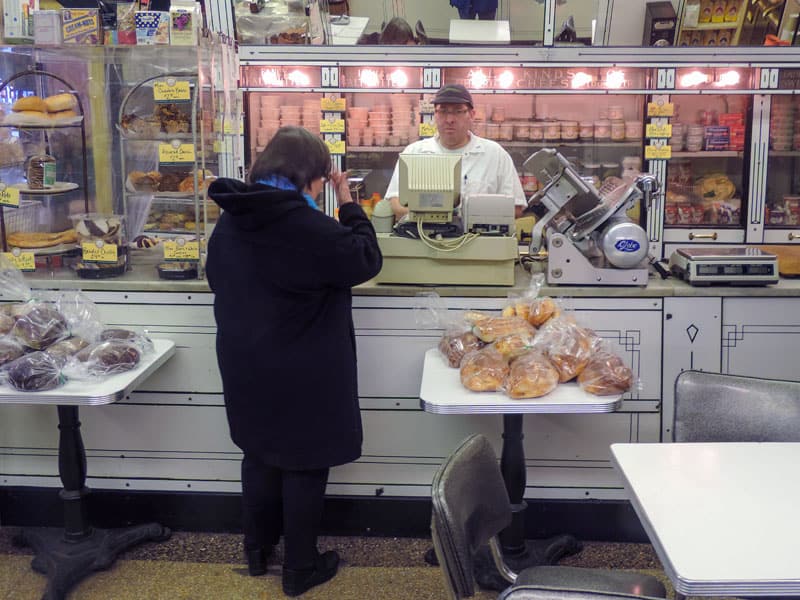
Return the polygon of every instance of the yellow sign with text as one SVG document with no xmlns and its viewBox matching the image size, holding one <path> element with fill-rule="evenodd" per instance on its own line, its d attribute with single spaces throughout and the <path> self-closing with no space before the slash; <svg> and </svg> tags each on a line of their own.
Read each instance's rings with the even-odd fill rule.
<svg viewBox="0 0 800 600">
<path fill-rule="evenodd" d="M 344 140 L 336 140 L 334 141 L 328 140 L 325 141 L 331 155 L 346 155 L 346 144 Z"/>
<path fill-rule="evenodd" d="M 195 160 L 195 148 L 193 144 L 184 144 L 162 143 L 158 146 L 159 162 L 165 164 L 193 163 Z"/>
<path fill-rule="evenodd" d="M 343 98 L 335 98 L 323 97 L 321 100 L 321 111 L 344 112 L 346 109 L 346 100 Z"/>
<path fill-rule="evenodd" d="M 419 126 L 419 133 L 420 137 L 432 137 L 436 135 L 437 131 L 435 124 L 431 123 L 421 123 Z"/>
<path fill-rule="evenodd" d="M 81 244 L 82 252 L 82 258 L 84 262 L 111 263 L 116 263 L 118 258 L 118 246 L 115 244 L 106 244 L 101 240 L 94 242 L 85 242 Z"/>
<path fill-rule="evenodd" d="M 20 200 L 20 196 L 19 189 L 14 188 L 10 187 L 4 187 L 4 189 L 0 190 L 0 206 L 6 206 L 15 208 L 19 207 Z"/>
<path fill-rule="evenodd" d="M 339 118 L 334 120 L 322 119 L 320 122 L 320 133 L 344 133 L 345 129 L 345 123 L 344 119 Z"/>
<path fill-rule="evenodd" d="M 195 241 L 187 241 L 181 238 L 174 241 L 164 241 L 163 246 L 164 260 L 199 260 L 200 257 L 199 242 Z"/>
<path fill-rule="evenodd" d="M 181 81 L 169 80 L 156 82 L 155 81 L 153 90 L 154 100 L 158 102 L 171 102 L 188 101 L 191 99 L 190 84 L 188 81 Z"/>
<path fill-rule="evenodd" d="M 35 255 L 31 252 L 21 252 L 18 249 L 12 252 L 3 253 L 3 256 L 17 268 L 21 271 L 28 272 L 35 271 Z"/>
<path fill-rule="evenodd" d="M 646 127 L 646 138 L 670 138 L 672 135 L 672 124 L 657 125 L 659 124 L 648 124 Z"/>
<path fill-rule="evenodd" d="M 647 117 L 674 117 L 674 103 L 665 103 L 649 102 L 647 106 Z"/>
<path fill-rule="evenodd" d="M 672 153 L 671 146 L 667 145 L 659 146 L 649 145 L 645 147 L 645 160 L 668 160 L 672 158 Z"/>
</svg>

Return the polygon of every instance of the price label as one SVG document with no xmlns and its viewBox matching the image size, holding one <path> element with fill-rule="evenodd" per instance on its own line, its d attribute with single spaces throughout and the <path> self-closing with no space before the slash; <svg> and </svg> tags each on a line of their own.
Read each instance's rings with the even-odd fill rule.
<svg viewBox="0 0 800 600">
<path fill-rule="evenodd" d="M 0 184 L 0 206 L 5 206 L 17 208 L 19 207 L 20 199 L 20 193 L 18 189 L 12 187 L 8 187 L 3 184 Z"/>
<path fill-rule="evenodd" d="M 190 101 L 191 97 L 190 88 L 190 83 L 187 81 L 180 81 L 170 78 L 165 81 L 155 82 L 153 90 L 154 100 L 157 102 L 169 102 Z"/>
<path fill-rule="evenodd" d="M 652 117 L 674 117 L 674 103 L 667 103 L 649 102 L 647 108 L 647 116 Z"/>
<path fill-rule="evenodd" d="M 33 252 L 23 252 L 16 248 L 11 252 L 3 253 L 3 256 L 17 268 L 24 272 L 31 272 L 35 271 L 35 256 Z"/>
<path fill-rule="evenodd" d="M 672 158 L 672 153 L 671 146 L 667 145 L 660 146 L 648 145 L 645 148 L 645 160 L 668 160 Z"/>
<path fill-rule="evenodd" d="M 323 97 L 321 100 L 321 111 L 344 112 L 346 109 L 346 100 L 343 98 L 339 98 Z"/>
<path fill-rule="evenodd" d="M 237 128 L 235 126 L 232 120 L 228 119 L 227 118 L 224 122 L 223 127 L 223 134 L 231 135 L 235 132 Z"/>
<path fill-rule="evenodd" d="M 165 260 L 173 260 L 177 261 L 190 260 L 199 260 L 200 256 L 199 242 L 195 241 L 188 241 L 183 238 L 178 238 L 176 241 L 163 241 L 163 252 Z"/>
<path fill-rule="evenodd" d="M 646 138 L 670 138 L 672 135 L 672 125 L 670 124 L 659 125 L 655 124 L 648 124 L 646 127 Z"/>
<path fill-rule="evenodd" d="M 436 127 L 434 123 L 421 123 L 419 126 L 419 133 L 420 137 L 432 137 L 436 135 L 437 131 Z"/>
<path fill-rule="evenodd" d="M 214 140 L 213 145 L 213 152 L 218 154 L 222 152 L 223 151 L 223 147 L 221 141 L 217 140 Z"/>
<path fill-rule="evenodd" d="M 184 144 L 173 142 L 168 144 L 162 143 L 158 146 L 159 162 L 162 164 L 169 164 L 192 163 L 195 161 L 195 148 L 193 144 Z"/>
<path fill-rule="evenodd" d="M 84 242 L 81 244 L 82 252 L 82 258 L 84 262 L 111 263 L 116 263 L 118 258 L 118 246 L 115 244 L 110 244 L 104 243 L 101 239 L 94 242 Z"/>
<path fill-rule="evenodd" d="M 339 118 L 337 119 L 322 119 L 320 122 L 320 133 L 344 133 L 345 129 L 345 123 L 344 119 Z"/>
<path fill-rule="evenodd" d="M 213 132 L 217 133 L 222 132 L 222 118 L 220 117 L 216 117 L 213 122 Z"/>
<path fill-rule="evenodd" d="M 346 155 L 346 144 L 344 140 L 324 140 L 327 146 L 331 155 Z"/>
</svg>

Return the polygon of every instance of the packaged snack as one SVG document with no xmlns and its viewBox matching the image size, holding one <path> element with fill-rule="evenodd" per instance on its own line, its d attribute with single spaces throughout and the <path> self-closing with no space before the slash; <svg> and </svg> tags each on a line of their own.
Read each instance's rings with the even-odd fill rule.
<svg viewBox="0 0 800 600">
<path fill-rule="evenodd" d="M 101 23 L 99 9 L 94 8 L 90 9 L 62 9 L 61 13 L 62 21 L 62 35 L 64 44 L 97 45 L 101 44 L 103 38 L 101 30 Z"/>
<path fill-rule="evenodd" d="M 165 11 L 136 11 L 134 16 L 136 29 L 136 41 L 137 45 L 166 45 L 170 43 L 169 32 L 169 13 Z"/>
</svg>

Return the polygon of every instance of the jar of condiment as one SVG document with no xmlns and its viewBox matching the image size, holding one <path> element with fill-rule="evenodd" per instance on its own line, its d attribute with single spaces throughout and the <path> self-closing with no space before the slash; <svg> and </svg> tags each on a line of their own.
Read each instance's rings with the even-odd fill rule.
<svg viewBox="0 0 800 600">
<path fill-rule="evenodd" d="M 530 125 L 526 122 L 522 122 L 514 124 L 514 138 L 518 140 L 530 140 Z"/>
<path fill-rule="evenodd" d="M 506 117 L 505 107 L 501 106 L 495 106 L 492 111 L 492 115 L 491 119 L 493 122 L 500 123 L 505 121 Z"/>
<path fill-rule="evenodd" d="M 29 189 L 42 189 L 54 186 L 56 182 L 56 159 L 43 151 L 28 158 L 26 166 L 26 177 Z"/>
<path fill-rule="evenodd" d="M 625 138 L 628 140 L 637 140 L 642 138 L 643 130 L 643 125 L 641 121 L 625 121 Z"/>
<path fill-rule="evenodd" d="M 540 141 L 544 140 L 545 123 L 541 122 L 534 122 L 530 124 L 529 131 L 530 140 L 535 141 Z"/>
<path fill-rule="evenodd" d="M 544 131 L 544 140 L 561 140 L 561 127 L 559 121 L 546 121 Z"/>
<path fill-rule="evenodd" d="M 472 132 L 476 135 L 482 137 L 487 137 L 487 123 L 484 121 L 474 121 L 472 127 Z"/>
<path fill-rule="evenodd" d="M 594 123 L 591 121 L 581 121 L 579 124 L 579 135 L 580 139 L 592 139 L 594 136 Z"/>
<path fill-rule="evenodd" d="M 578 139 L 578 135 L 579 131 L 577 121 L 562 121 L 560 126 L 561 138 L 564 140 L 574 140 Z"/>
<path fill-rule="evenodd" d="M 601 119 L 594 122 L 594 135 L 595 139 L 602 140 L 606 140 L 610 139 L 611 135 L 611 121 L 606 119 Z"/>
<path fill-rule="evenodd" d="M 686 137 L 686 150 L 690 152 L 697 152 L 703 150 L 704 136 L 700 135 L 691 134 Z"/>
<path fill-rule="evenodd" d="M 505 141 L 511 141 L 513 138 L 514 126 L 512 122 L 504 122 L 499 124 L 499 139 Z"/>
<path fill-rule="evenodd" d="M 486 126 L 486 136 L 490 139 L 495 140 L 500 139 L 500 123 L 488 123 Z"/>
<path fill-rule="evenodd" d="M 616 119 L 610 121 L 610 137 L 612 141 L 625 141 L 625 122 L 622 120 Z"/>
<path fill-rule="evenodd" d="M 601 164 L 602 178 L 604 180 L 609 177 L 618 177 L 620 174 L 620 167 L 619 163 L 615 162 L 607 162 Z"/>
<path fill-rule="evenodd" d="M 624 119 L 624 108 L 620 105 L 612 105 L 608 107 L 608 118 L 611 120 L 620 120 Z"/>
<path fill-rule="evenodd" d="M 600 163 L 583 163 L 581 174 L 583 176 L 592 178 L 593 183 L 597 187 L 599 187 L 601 171 L 601 167 Z"/>
</svg>

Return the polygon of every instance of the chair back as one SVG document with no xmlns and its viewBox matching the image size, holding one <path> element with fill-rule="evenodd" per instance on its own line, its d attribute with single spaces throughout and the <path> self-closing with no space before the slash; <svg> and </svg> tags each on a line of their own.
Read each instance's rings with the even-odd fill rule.
<svg viewBox="0 0 800 600">
<path fill-rule="evenodd" d="M 424 26 L 420 20 L 417 20 L 415 27 L 415 32 L 418 44 L 423 45 L 427 45 L 431 43 L 426 33 Z"/>
<path fill-rule="evenodd" d="M 437 470 L 432 483 L 432 516 L 431 529 L 435 550 L 449 590 L 453 598 L 469 597 L 474 595 L 473 556 L 477 550 L 511 523 L 512 515 L 511 506 L 496 456 L 487 438 L 481 434 L 473 434 L 461 443 Z"/>
<path fill-rule="evenodd" d="M 673 427 L 673 442 L 800 442 L 800 383 L 796 382 L 693 371 L 684 371 L 676 378 L 674 398 L 675 404 Z"/>
<path fill-rule="evenodd" d="M 508 588 L 500 594 L 497 600 L 653 600 L 645 596 L 634 595 L 623 593 L 599 591 L 581 590 L 549 587 L 532 584 L 524 584 Z"/>
</svg>

